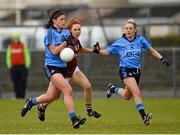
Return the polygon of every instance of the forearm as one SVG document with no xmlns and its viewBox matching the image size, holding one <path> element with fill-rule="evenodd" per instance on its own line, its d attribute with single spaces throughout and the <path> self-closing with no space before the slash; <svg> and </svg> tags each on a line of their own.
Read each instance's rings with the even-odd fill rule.
<svg viewBox="0 0 180 135">
<path fill-rule="evenodd" d="M 99 53 L 104 56 L 106 56 L 110 54 L 107 50 L 100 50 L 100 52 Z"/>
<path fill-rule="evenodd" d="M 167 67 L 171 64 L 168 62 L 169 61 L 162 57 L 162 56 L 159 52 L 152 48 L 149 49 L 149 50 L 152 55 L 161 61 L 162 64 L 167 66 Z"/>
<path fill-rule="evenodd" d="M 93 53 L 93 49 L 89 48 L 80 48 L 80 52 L 83 53 Z"/>
<path fill-rule="evenodd" d="M 62 44 L 57 46 L 53 45 L 49 45 L 50 51 L 51 49 L 52 54 L 57 55 L 61 52 L 61 50 L 65 48 L 67 46 L 67 42 L 63 42 Z"/>
<path fill-rule="evenodd" d="M 162 55 L 157 51 L 153 48 L 152 48 L 149 50 L 151 54 L 155 57 L 160 60 L 162 57 Z"/>
<path fill-rule="evenodd" d="M 89 48 L 82 48 L 80 52 L 87 53 L 93 53 L 93 49 Z M 106 56 L 109 55 L 109 52 L 106 50 L 101 50 L 100 49 L 99 54 Z"/>
</svg>

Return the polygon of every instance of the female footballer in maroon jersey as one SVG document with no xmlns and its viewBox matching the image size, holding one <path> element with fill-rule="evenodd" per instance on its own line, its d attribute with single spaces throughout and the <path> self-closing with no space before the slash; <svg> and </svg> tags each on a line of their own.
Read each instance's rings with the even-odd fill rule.
<svg viewBox="0 0 180 135">
<path fill-rule="evenodd" d="M 73 39 L 74 39 L 76 45 L 74 46 L 69 46 L 74 50 L 75 56 L 71 62 L 67 63 L 67 70 L 66 77 L 68 81 L 71 81 L 76 84 L 80 86 L 84 89 L 84 96 L 87 113 L 88 116 L 95 116 L 93 117 L 98 118 L 102 115 L 101 114 L 93 110 L 92 105 L 92 87 L 90 82 L 86 76 L 84 74 L 79 68 L 77 64 L 77 58 L 79 53 L 99 53 L 100 48 L 98 42 L 94 47 L 94 49 L 82 47 L 80 42 L 78 39 L 81 33 L 81 24 L 79 20 L 77 19 L 72 19 L 67 23 L 67 27 L 70 31 Z M 48 105 L 50 102 L 42 104 L 41 103 L 38 107 L 38 114 L 39 114 L 38 118 L 42 121 L 46 120 L 45 119 L 45 110 Z M 57 96 L 57 92 L 56 95 L 52 96 L 52 101 L 59 98 L 60 92 Z"/>
</svg>

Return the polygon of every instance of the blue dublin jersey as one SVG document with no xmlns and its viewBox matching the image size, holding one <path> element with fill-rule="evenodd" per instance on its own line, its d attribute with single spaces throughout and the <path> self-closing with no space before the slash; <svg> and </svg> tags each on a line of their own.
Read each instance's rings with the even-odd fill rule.
<svg viewBox="0 0 180 135">
<path fill-rule="evenodd" d="M 44 44 L 46 49 L 45 58 L 45 65 L 49 65 L 59 67 L 66 67 L 67 65 L 68 64 L 64 62 L 60 59 L 59 54 L 57 55 L 52 54 L 52 53 L 49 48 L 49 44 L 50 45 L 52 44 L 57 46 L 61 45 L 64 41 L 64 37 L 69 37 L 70 35 L 70 31 L 68 29 L 62 28 L 60 32 L 59 32 L 55 29 L 57 28 L 51 27 L 47 32 L 44 38 Z"/>
<path fill-rule="evenodd" d="M 136 68 L 140 69 L 141 67 L 141 57 L 143 52 L 151 48 L 151 44 L 142 36 L 141 35 L 137 35 L 132 41 L 129 41 L 124 35 L 116 41 L 105 49 L 112 55 L 118 55 L 120 60 L 119 66 L 121 67 L 130 68 Z"/>
</svg>

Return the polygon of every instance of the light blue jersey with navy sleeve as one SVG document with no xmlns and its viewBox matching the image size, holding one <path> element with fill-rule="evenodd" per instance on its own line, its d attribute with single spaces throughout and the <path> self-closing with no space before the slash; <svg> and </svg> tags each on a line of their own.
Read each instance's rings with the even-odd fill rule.
<svg viewBox="0 0 180 135">
<path fill-rule="evenodd" d="M 124 35 L 116 41 L 105 49 L 112 55 L 118 55 L 120 60 L 119 66 L 121 67 L 130 68 L 136 68 L 140 69 L 141 67 L 141 57 L 143 52 L 151 48 L 151 44 L 141 35 L 137 35 L 132 41 L 129 41 Z"/>
<path fill-rule="evenodd" d="M 70 35 L 70 31 L 68 29 L 64 28 L 63 27 L 59 33 L 56 29 L 57 28 L 52 27 L 50 28 L 49 28 L 44 38 L 44 44 L 46 49 L 45 56 L 45 65 L 47 65 L 59 67 L 66 67 L 67 65 L 68 64 L 64 62 L 60 59 L 59 54 L 57 55 L 52 54 L 52 53 L 49 48 L 49 45 L 53 44 L 54 45 L 58 46 L 62 44 L 64 41 L 64 37 L 69 37 Z"/>
</svg>

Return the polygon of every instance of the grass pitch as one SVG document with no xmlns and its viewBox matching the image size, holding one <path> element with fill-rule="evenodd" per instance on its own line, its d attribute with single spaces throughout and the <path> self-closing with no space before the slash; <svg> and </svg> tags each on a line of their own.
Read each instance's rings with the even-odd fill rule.
<svg viewBox="0 0 180 135">
<path fill-rule="evenodd" d="M 83 100 L 81 99 L 75 99 L 75 105 L 77 113 L 88 118 L 86 123 L 78 129 L 73 129 L 62 100 L 59 100 L 53 103 L 47 108 L 46 115 L 46 122 L 40 122 L 37 117 L 37 110 L 34 106 L 27 114 L 23 119 L 20 115 L 21 108 L 24 104 L 24 100 L 0 100 L 0 134 L 55 134 L 127 134 L 174 134 L 180 134 L 180 99 L 144 99 L 144 103 L 146 110 L 153 113 L 153 117 L 149 126 L 145 126 L 142 121 L 136 109 L 133 101 L 125 101 L 119 98 L 120 99 L 94 99 L 93 102 L 94 110 L 102 113 L 102 118 L 96 119 L 91 117 L 87 117 Z"/>
</svg>

